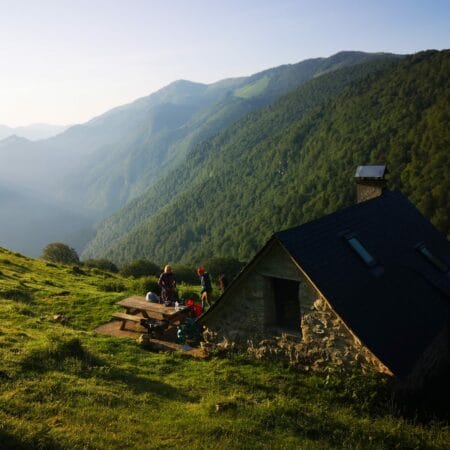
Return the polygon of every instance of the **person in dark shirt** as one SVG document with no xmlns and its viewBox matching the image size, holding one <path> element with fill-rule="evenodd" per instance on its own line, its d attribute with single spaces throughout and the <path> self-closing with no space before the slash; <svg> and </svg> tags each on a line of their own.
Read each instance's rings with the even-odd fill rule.
<svg viewBox="0 0 450 450">
<path fill-rule="evenodd" d="M 206 306 L 211 307 L 211 299 L 212 287 L 210 277 L 208 273 L 206 272 L 204 267 L 201 266 L 197 268 L 197 273 L 200 278 L 201 287 L 201 299 L 203 309 Z"/>
<path fill-rule="evenodd" d="M 166 265 L 163 272 L 160 276 L 158 283 L 161 289 L 161 298 L 162 302 L 166 305 L 171 305 L 178 300 L 178 297 L 176 283 L 176 279 L 174 274 L 170 265 Z"/>
</svg>

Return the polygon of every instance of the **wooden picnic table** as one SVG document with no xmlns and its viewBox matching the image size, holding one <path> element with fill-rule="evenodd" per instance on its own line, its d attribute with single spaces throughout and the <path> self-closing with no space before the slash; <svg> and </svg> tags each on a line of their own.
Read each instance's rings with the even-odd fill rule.
<svg viewBox="0 0 450 450">
<path fill-rule="evenodd" d="M 125 313 L 114 313 L 113 317 L 123 321 L 122 322 L 120 329 L 124 329 L 126 322 L 129 321 L 139 323 L 142 318 L 150 319 L 161 320 L 167 321 L 169 327 L 181 322 L 188 315 L 188 308 L 182 306 L 177 309 L 174 307 L 166 306 L 163 304 L 149 302 L 144 297 L 134 296 L 122 300 L 116 303 L 116 304 L 125 308 Z"/>
</svg>

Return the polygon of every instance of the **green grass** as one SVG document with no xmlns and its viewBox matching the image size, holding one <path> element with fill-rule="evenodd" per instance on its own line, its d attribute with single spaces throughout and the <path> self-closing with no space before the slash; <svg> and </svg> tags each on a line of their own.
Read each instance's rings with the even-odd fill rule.
<svg viewBox="0 0 450 450">
<path fill-rule="evenodd" d="M 153 353 L 143 350 L 134 341 L 95 335 L 93 328 L 109 320 L 118 299 L 135 292 L 136 282 L 83 267 L 84 275 L 74 274 L 71 268 L 24 258 L 0 249 L 0 448 L 13 449 L 117 449 L 188 448 L 221 449 L 346 448 L 353 449 L 428 448 L 445 449 L 450 441 L 450 427 L 437 423 L 420 424 L 401 418 L 390 405 L 386 379 L 375 376 L 312 375 L 296 372 L 279 364 L 253 361 L 238 355 L 205 361 L 189 359 L 177 354 Z M 122 283 L 124 292 L 103 291 L 106 280 Z M 54 313 L 62 313 L 70 320 L 66 326 L 52 320 Z"/>
<path fill-rule="evenodd" d="M 251 84 L 247 85 L 240 89 L 236 91 L 234 95 L 237 97 L 248 99 L 259 95 L 264 92 L 269 84 L 270 80 L 270 76 L 266 76 Z"/>
</svg>

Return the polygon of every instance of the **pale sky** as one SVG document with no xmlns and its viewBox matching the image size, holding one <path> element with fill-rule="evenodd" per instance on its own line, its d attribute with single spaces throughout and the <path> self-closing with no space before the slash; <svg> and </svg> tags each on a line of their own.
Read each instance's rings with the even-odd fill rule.
<svg viewBox="0 0 450 450">
<path fill-rule="evenodd" d="M 413 53 L 421 50 L 450 48 L 450 0 L 150 0 L 0 0 L 0 124 L 12 126 L 27 125 L 31 123 L 70 124 L 81 123 L 114 107 L 147 95 L 178 79 L 209 83 L 225 78 L 243 76 L 282 64 L 295 63 L 311 57 L 326 57 L 342 50 L 357 50 L 373 52 Z"/>
</svg>

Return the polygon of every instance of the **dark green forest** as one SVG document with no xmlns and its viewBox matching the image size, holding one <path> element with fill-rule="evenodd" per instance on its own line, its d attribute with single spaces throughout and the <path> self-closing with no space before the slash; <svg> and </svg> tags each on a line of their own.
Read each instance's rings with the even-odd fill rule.
<svg viewBox="0 0 450 450">
<path fill-rule="evenodd" d="M 450 51 L 429 51 L 399 59 L 386 58 L 319 76 L 293 92 L 258 112 L 250 114 L 222 132 L 198 145 L 191 151 L 185 164 L 181 165 L 140 197 L 100 225 L 96 237 L 85 252 L 85 257 L 107 257 L 117 262 L 143 257 L 159 263 L 166 261 L 197 262 L 214 257 L 225 256 L 248 260 L 273 232 L 309 221 L 355 202 L 355 188 L 353 177 L 357 164 L 388 164 L 390 189 L 401 189 L 446 236 L 450 234 L 449 200 L 450 184 L 449 159 Z"/>
</svg>

